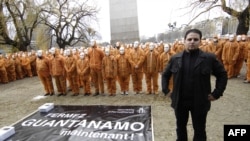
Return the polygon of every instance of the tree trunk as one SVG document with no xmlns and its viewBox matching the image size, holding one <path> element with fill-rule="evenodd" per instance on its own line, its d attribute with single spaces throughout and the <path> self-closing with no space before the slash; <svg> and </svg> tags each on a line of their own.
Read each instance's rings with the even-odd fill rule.
<svg viewBox="0 0 250 141">
<path fill-rule="evenodd" d="M 247 35 L 249 28 L 249 16 L 250 16 L 248 8 L 246 8 L 237 18 L 239 23 L 237 27 L 236 34 L 236 35 L 240 35 L 244 34 Z"/>
<path fill-rule="evenodd" d="M 221 0 L 222 5 L 221 6 L 223 11 L 227 13 L 232 16 L 236 17 L 238 20 L 239 24 L 237 26 L 236 35 L 240 35 L 245 34 L 245 36 L 248 32 L 249 28 L 249 21 L 250 11 L 249 13 L 250 9 L 250 0 L 249 1 L 248 6 L 241 12 L 239 12 L 231 8 L 226 6 L 226 2 L 225 0 Z"/>
</svg>

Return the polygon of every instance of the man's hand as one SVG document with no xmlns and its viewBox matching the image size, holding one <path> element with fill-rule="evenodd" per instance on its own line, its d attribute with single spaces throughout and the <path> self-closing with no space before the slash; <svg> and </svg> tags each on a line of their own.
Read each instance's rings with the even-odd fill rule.
<svg viewBox="0 0 250 141">
<path fill-rule="evenodd" d="M 216 99 L 217 98 L 213 98 L 215 97 L 211 94 L 208 95 L 208 100 L 211 101 L 215 101 Z"/>
</svg>

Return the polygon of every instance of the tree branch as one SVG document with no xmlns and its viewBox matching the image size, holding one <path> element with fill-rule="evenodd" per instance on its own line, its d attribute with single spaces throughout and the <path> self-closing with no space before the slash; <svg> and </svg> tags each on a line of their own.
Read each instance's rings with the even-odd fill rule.
<svg viewBox="0 0 250 141">
<path fill-rule="evenodd" d="M 212 6 L 201 12 L 192 19 L 191 19 L 187 25 L 191 24 L 194 20 L 204 13 L 205 13 L 212 9 L 213 8 L 221 6 L 222 5 L 216 5 Z"/>
<path fill-rule="evenodd" d="M 240 12 L 238 12 L 235 10 L 231 8 L 226 6 L 226 1 L 225 0 L 221 0 L 221 4 L 223 4 L 221 6 L 222 10 L 230 15 L 235 16 L 233 17 L 238 17 L 240 14 Z"/>
</svg>

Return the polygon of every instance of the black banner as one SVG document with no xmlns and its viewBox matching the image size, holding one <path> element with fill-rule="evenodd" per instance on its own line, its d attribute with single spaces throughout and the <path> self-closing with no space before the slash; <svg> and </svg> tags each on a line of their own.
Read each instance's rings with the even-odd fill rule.
<svg viewBox="0 0 250 141">
<path fill-rule="evenodd" d="M 56 105 L 51 111 L 44 113 L 38 111 L 24 119 L 20 121 L 14 125 L 15 129 L 15 134 L 6 141 L 153 141 L 153 132 L 151 114 L 151 106 L 83 106 L 70 106 Z"/>
</svg>

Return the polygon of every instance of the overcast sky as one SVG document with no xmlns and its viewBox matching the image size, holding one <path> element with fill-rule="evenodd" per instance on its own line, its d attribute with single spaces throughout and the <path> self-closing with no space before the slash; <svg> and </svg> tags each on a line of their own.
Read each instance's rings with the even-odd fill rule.
<svg viewBox="0 0 250 141">
<path fill-rule="evenodd" d="M 144 35 L 147 36 L 152 36 L 156 34 L 156 33 L 160 33 L 164 32 L 169 29 L 168 27 L 168 23 L 178 22 L 177 23 L 177 27 L 179 27 L 184 24 L 186 24 L 194 17 L 194 13 L 188 13 L 189 9 L 184 7 L 188 6 L 187 0 L 137 0 L 138 10 L 138 20 L 139 24 L 140 36 Z M 99 14 L 98 15 L 99 21 L 99 25 L 98 29 L 102 36 L 102 41 L 110 41 L 110 32 L 109 9 L 109 0 L 96 0 L 98 5 L 101 9 Z M 215 10 L 215 11 L 205 14 L 204 14 L 198 19 L 195 21 L 199 21 L 203 19 L 211 18 L 217 16 L 221 16 L 225 15 L 219 10 Z"/>
</svg>

